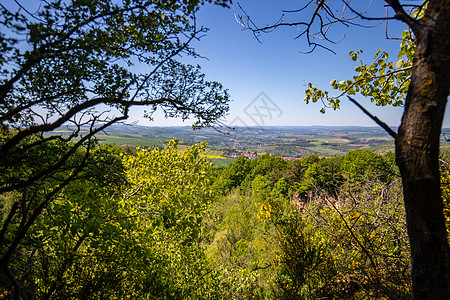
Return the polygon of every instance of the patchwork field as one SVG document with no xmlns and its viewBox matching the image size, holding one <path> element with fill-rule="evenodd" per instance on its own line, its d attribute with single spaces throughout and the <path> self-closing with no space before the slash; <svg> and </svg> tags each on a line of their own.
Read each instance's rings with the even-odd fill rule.
<svg viewBox="0 0 450 300">
<path fill-rule="evenodd" d="M 380 128 L 376 127 L 269 127 L 255 129 L 251 128 L 239 128 L 234 131 L 223 133 L 213 129 L 207 129 L 194 131 L 189 127 L 155 127 L 115 125 L 108 129 L 105 134 L 96 135 L 100 144 L 108 143 L 119 146 L 138 147 L 148 146 L 164 147 L 168 140 L 175 138 L 180 141 L 178 148 L 181 151 L 185 151 L 189 145 L 202 141 L 208 141 L 207 151 L 201 155 L 218 166 L 229 164 L 239 156 L 261 155 L 266 154 L 281 156 L 291 159 L 299 158 L 314 154 L 324 157 L 340 156 L 354 149 L 370 149 L 377 153 L 383 153 L 394 151 L 394 144 L 392 138 Z M 443 129 L 441 148 L 450 151 L 450 142 L 446 141 L 445 134 L 449 135 L 450 129 Z M 67 133 L 71 130 L 59 130 L 54 133 Z"/>
</svg>

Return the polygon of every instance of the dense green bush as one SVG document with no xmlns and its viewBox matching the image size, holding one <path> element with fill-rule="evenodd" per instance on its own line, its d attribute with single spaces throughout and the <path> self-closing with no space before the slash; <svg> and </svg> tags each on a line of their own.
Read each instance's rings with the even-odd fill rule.
<svg viewBox="0 0 450 300">
<path fill-rule="evenodd" d="M 335 195 L 344 181 L 344 178 L 341 172 L 341 158 L 337 157 L 335 158 L 324 158 L 315 163 L 311 164 L 305 172 L 304 179 L 299 190 L 299 192 L 303 194 L 307 192 L 310 192 L 318 190 L 323 190 L 331 194 Z"/>
<path fill-rule="evenodd" d="M 363 150 L 359 149 L 348 152 L 342 159 L 342 171 L 350 182 L 356 182 L 366 180 L 372 180 L 376 179 L 382 182 L 388 182 L 393 179 L 392 172 L 392 155 L 386 155 L 384 156 L 376 154 L 369 150 Z"/>
</svg>

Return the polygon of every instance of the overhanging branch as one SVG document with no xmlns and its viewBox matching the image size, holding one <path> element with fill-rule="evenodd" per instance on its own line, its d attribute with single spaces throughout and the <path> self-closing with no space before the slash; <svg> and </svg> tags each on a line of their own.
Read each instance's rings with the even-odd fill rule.
<svg viewBox="0 0 450 300">
<path fill-rule="evenodd" d="M 348 96 L 347 96 L 349 100 L 365 113 L 365 114 L 380 126 L 395 139 L 397 138 L 397 133 L 392 130 L 387 124 L 383 122 L 375 116 L 370 113 L 355 100 L 352 97 Z"/>
</svg>

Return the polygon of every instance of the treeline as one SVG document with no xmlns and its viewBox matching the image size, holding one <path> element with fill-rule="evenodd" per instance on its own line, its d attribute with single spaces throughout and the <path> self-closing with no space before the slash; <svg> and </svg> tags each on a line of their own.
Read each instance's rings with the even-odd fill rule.
<svg viewBox="0 0 450 300">
<path fill-rule="evenodd" d="M 0 274 L 15 284 L 0 286 L 0 298 L 11 298 L 14 290 L 20 289 L 28 299 L 322 299 L 411 299 L 411 280 L 408 245 L 400 181 L 393 154 L 378 155 L 368 150 L 355 150 L 341 157 L 323 158 L 313 155 L 291 162 L 267 154 L 253 161 L 241 157 L 226 167 L 215 168 L 201 156 L 205 143 L 194 145 L 184 152 L 177 151 L 177 141 L 172 140 L 165 149 L 145 148 L 133 150 L 107 145 L 86 148 L 80 147 L 67 164 L 77 166 L 79 160 L 88 159 L 87 166 L 70 178 L 71 168 L 56 169 L 50 175 L 23 190 L 3 194 L 0 199 L 1 240 L 0 249 L 3 254 L 16 248 L 10 260 L 10 274 Z M 69 147 L 67 143 L 56 140 L 41 144 L 32 162 L 1 175 L 4 182 L 10 182 L 20 172 L 38 172 Z M 444 199 L 450 198 L 448 164 L 443 156 L 442 174 Z M 47 206 L 40 215 L 29 217 L 25 233 L 22 217 L 40 205 Z M 445 214 L 449 223 L 450 217 L 447 201 Z M 62 180 L 71 179 L 60 188 Z"/>
</svg>

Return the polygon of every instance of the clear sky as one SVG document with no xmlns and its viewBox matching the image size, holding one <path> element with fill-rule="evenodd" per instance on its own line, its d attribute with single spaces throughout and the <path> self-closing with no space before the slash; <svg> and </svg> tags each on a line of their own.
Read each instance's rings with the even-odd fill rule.
<svg viewBox="0 0 450 300">
<path fill-rule="evenodd" d="M 260 37 L 262 42 L 258 42 L 250 31 L 246 30 L 236 21 L 234 13 L 242 14 L 236 1 L 233 5 L 234 10 L 210 5 L 203 6 L 198 15 L 197 23 L 210 29 L 206 36 L 193 45 L 198 53 L 208 58 L 189 62 L 201 65 L 207 79 L 220 82 L 228 89 L 232 99 L 230 113 L 225 124 L 253 126 L 257 125 L 282 126 L 336 125 L 375 126 L 377 125 L 350 103 L 343 99 L 341 110 L 335 111 L 328 109 L 326 114 L 322 115 L 319 111 L 322 107 L 321 103 L 305 104 L 303 100 L 306 83 L 310 82 L 321 89 L 330 89 L 329 82 L 333 79 L 349 79 L 353 75 L 355 64 L 347 54 L 352 50 L 364 49 L 364 58 L 369 63 L 375 52 L 381 48 L 391 53 L 394 60 L 399 49 L 399 40 L 386 40 L 384 23 L 372 28 L 349 27 L 336 27 L 333 32 L 335 38 L 342 41 L 336 45 L 329 45 L 336 54 L 319 48 L 311 54 L 299 53 L 308 50 L 305 39 L 295 39 L 298 32 L 293 28 L 281 28 Z M 259 26 L 275 23 L 283 13 L 282 9 L 296 9 L 301 1 L 269 1 L 243 0 L 238 2 Z M 398 126 L 401 118 L 402 108 L 384 107 L 377 107 L 359 95 L 356 99 L 375 115 L 391 126 Z M 139 111 L 134 111 L 132 117 L 142 125 L 168 126 L 173 125 L 190 125 L 177 120 L 166 119 L 156 113 L 154 122 L 143 120 Z M 392 36 L 397 36 L 406 28 L 400 21 L 391 21 L 388 29 Z M 384 7 L 371 7 L 371 16 L 384 16 Z M 302 17 L 298 15 L 285 15 L 285 20 Z M 445 118 L 444 127 L 450 127 L 450 118 Z M 385 1 L 375 1 L 378 6 Z"/>
</svg>

